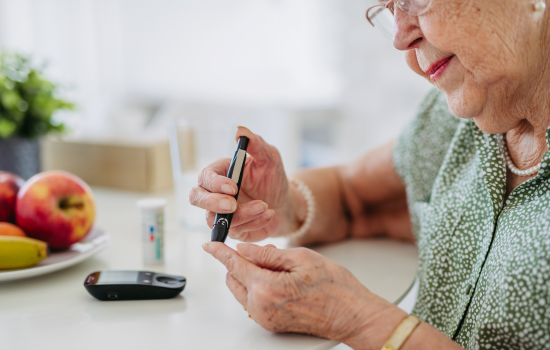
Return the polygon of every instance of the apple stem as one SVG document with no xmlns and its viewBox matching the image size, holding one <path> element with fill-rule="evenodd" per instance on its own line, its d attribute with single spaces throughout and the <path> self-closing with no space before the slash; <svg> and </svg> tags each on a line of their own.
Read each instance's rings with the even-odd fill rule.
<svg viewBox="0 0 550 350">
<path fill-rule="evenodd" d="M 83 202 L 81 202 L 71 203 L 69 199 L 67 198 L 62 198 L 59 203 L 59 207 L 63 210 L 74 208 L 80 209 L 84 206 Z"/>
</svg>

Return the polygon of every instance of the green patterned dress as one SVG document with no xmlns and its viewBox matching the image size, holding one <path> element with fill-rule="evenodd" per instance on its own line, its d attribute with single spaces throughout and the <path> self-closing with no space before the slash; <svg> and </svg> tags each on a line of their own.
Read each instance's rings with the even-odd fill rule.
<svg viewBox="0 0 550 350">
<path fill-rule="evenodd" d="M 422 320 L 434 326 L 466 349 L 550 349 L 550 151 L 544 156 L 539 174 L 515 188 L 505 202 L 506 169 L 501 146 L 500 135 L 487 134 L 480 130 L 472 120 L 461 120 L 452 115 L 441 92 L 435 90 L 429 94 L 417 116 L 401 135 L 394 149 L 394 165 L 406 185 L 412 222 L 419 251 L 419 271 L 420 289 L 417 303 L 413 312 Z M 550 140 L 550 128 L 547 132 L 547 144 Z"/>
</svg>

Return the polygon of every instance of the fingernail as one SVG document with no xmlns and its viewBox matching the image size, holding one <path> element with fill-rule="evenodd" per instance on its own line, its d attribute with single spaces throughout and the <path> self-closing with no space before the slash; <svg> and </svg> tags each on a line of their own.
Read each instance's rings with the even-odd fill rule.
<svg viewBox="0 0 550 350">
<path fill-rule="evenodd" d="M 263 202 L 259 203 L 258 203 L 252 206 L 251 211 L 252 215 L 256 215 L 261 213 L 268 209 L 268 204 Z"/>
<path fill-rule="evenodd" d="M 268 220 L 272 218 L 274 216 L 275 212 L 274 210 L 270 210 L 266 212 L 263 215 L 264 220 Z"/>
<path fill-rule="evenodd" d="M 235 195 L 236 193 L 235 189 L 230 185 L 228 184 L 223 184 L 221 187 L 222 191 L 227 194 Z"/>
<path fill-rule="evenodd" d="M 208 252 L 209 248 L 210 242 L 205 242 L 207 243 L 203 243 L 202 246 L 203 249 Z"/>
<path fill-rule="evenodd" d="M 220 199 L 219 205 L 221 209 L 229 211 L 235 211 L 236 209 L 236 205 L 234 202 L 227 199 L 222 199 L 221 201 Z"/>
</svg>

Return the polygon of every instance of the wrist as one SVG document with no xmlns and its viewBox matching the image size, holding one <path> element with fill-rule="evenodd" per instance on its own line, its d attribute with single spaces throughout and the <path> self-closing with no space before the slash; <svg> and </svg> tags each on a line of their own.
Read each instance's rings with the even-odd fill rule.
<svg viewBox="0 0 550 350">
<path fill-rule="evenodd" d="M 354 349 L 359 349 L 380 350 L 398 326 L 408 315 L 405 311 L 401 310 L 397 306 L 378 297 L 379 301 L 375 303 L 369 303 L 367 312 L 361 313 L 365 316 L 358 324 L 356 331 L 347 338 L 341 341 Z"/>
<path fill-rule="evenodd" d="M 296 185 L 293 182 L 289 181 L 288 186 L 289 190 L 288 194 L 287 215 L 287 225 L 283 228 L 283 232 L 281 232 L 281 235 L 287 235 L 299 229 L 304 223 L 306 219 L 307 215 L 307 202 L 302 193 L 298 189 Z"/>
</svg>

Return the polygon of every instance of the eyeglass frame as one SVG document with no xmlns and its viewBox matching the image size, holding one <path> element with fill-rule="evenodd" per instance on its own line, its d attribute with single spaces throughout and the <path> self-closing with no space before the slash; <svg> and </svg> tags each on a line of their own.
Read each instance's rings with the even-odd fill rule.
<svg viewBox="0 0 550 350">
<path fill-rule="evenodd" d="M 395 4 L 394 4 L 393 0 L 392 0 L 387 1 L 387 2 L 371 6 L 366 10 L 366 18 L 370 24 L 374 27 L 375 27 L 374 23 L 371 20 L 369 13 L 371 10 L 377 7 L 383 7 L 382 9 L 378 9 L 376 13 L 375 11 L 375 16 L 385 9 L 386 7 L 394 16 L 394 8 Z"/>
<path fill-rule="evenodd" d="M 374 23 L 372 23 L 369 13 L 373 8 L 380 7 L 384 7 L 382 8 L 377 10 L 374 14 L 373 18 L 378 14 L 385 9 L 391 10 L 390 11 L 392 15 L 394 15 L 393 14 L 395 7 L 393 0 L 392 0 L 387 1 L 387 2 L 369 7 L 366 12 L 365 15 L 367 17 L 367 21 L 369 21 L 370 25 L 374 27 Z"/>
<path fill-rule="evenodd" d="M 396 6 L 403 11 L 410 14 L 410 9 L 405 8 L 399 4 L 400 0 L 378 0 L 382 3 L 369 7 L 366 12 L 366 17 L 369 23 L 374 27 L 374 23 L 371 20 L 371 16 L 369 16 L 369 12 L 374 8 L 381 7 L 389 9 L 394 17 L 395 6 Z M 413 15 L 416 16 L 421 15 L 430 9 L 433 0 L 428 0 L 429 2 L 424 10 Z M 380 13 L 384 9 L 379 9 L 374 15 L 373 17 Z M 537 0 L 540 1 L 545 1 L 543 0 Z"/>
</svg>

